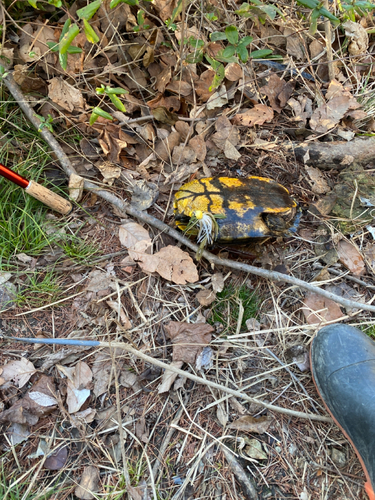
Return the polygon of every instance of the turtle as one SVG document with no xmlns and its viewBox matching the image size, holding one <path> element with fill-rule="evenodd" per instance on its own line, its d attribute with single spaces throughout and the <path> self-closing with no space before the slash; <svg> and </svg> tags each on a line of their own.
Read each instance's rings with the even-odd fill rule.
<svg viewBox="0 0 375 500">
<path fill-rule="evenodd" d="M 189 235 L 197 235 L 197 241 L 202 249 L 207 246 L 215 243 L 224 244 L 232 243 L 238 245 L 244 244 L 255 238 L 262 238 L 279 236 L 296 232 L 301 215 L 301 211 L 298 204 L 290 195 L 286 188 L 272 179 L 255 176 L 250 176 L 242 179 L 226 177 L 211 177 L 193 180 L 185 184 L 175 193 L 174 202 L 174 214 L 177 227 Z"/>
</svg>

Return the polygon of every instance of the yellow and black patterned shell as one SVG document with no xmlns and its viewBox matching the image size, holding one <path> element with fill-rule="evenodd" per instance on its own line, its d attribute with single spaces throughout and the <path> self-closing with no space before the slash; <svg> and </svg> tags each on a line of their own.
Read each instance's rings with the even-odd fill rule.
<svg viewBox="0 0 375 500">
<path fill-rule="evenodd" d="M 299 221 L 300 213 L 297 203 L 291 197 L 287 189 L 271 179 L 254 176 L 242 179 L 223 177 L 194 180 L 182 186 L 175 194 L 174 211 L 177 227 L 184 231 L 193 213 L 199 211 L 221 217 L 216 219 L 219 227 L 219 231 L 216 239 L 217 243 L 242 243 L 252 238 L 261 238 L 269 236 L 276 236 L 295 231 Z M 191 234 L 197 233 L 191 230 Z"/>
</svg>

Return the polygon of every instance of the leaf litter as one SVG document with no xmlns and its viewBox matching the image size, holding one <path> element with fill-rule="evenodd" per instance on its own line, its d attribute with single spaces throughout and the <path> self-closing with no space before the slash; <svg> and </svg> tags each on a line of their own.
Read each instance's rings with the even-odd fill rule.
<svg viewBox="0 0 375 500">
<path fill-rule="evenodd" d="M 113 10 L 106 0 L 90 21 L 100 41 L 92 45 L 82 31 L 73 42 L 83 52 L 68 55 L 66 72 L 59 67 L 58 56 L 47 44 L 58 43 L 65 14 L 54 6 L 56 25 L 45 26 L 42 10 L 35 24 L 25 22 L 17 35 L 14 28 L 3 52 L 12 70 L 12 60 L 26 64 L 16 66 L 14 75 L 24 92 L 40 92 L 49 108 L 35 104 L 35 111 L 47 119 L 50 112 L 56 137 L 64 137 L 73 130 L 81 138 L 69 151 L 70 158 L 81 157 L 77 178 L 70 179 L 70 196 L 82 204 L 88 242 L 97 237 L 105 254 L 126 253 L 81 270 L 81 285 L 74 267 L 64 278 L 81 294 L 73 300 L 56 332 L 70 338 L 104 338 L 125 341 L 179 369 L 205 371 L 205 376 L 232 387 L 250 386 L 246 391 L 288 407 L 307 401 L 299 386 L 290 389 L 288 374 L 265 353 L 267 348 L 286 361 L 285 341 L 297 335 L 308 344 L 313 327 L 343 318 L 344 313 L 335 303 L 291 290 L 288 297 L 282 284 L 274 282 L 273 299 L 265 282 L 235 274 L 224 281 L 224 269 L 209 269 L 195 264 L 189 253 L 162 234 L 109 210 L 92 194 L 88 199 L 82 191 L 83 177 L 105 185 L 136 207 L 171 222 L 171 203 L 175 191 L 184 181 L 214 175 L 270 177 L 282 183 L 306 206 L 320 203 L 325 195 L 345 199 L 347 203 L 327 206 L 319 219 L 308 213 L 300 229 L 309 235 L 305 240 L 267 242 L 255 251 L 272 266 L 287 263 L 291 272 L 308 280 L 316 275 L 314 261 L 334 265 L 342 274 L 339 284 L 327 269 L 324 287 L 344 296 L 362 298 L 369 292 L 359 283 L 346 284 L 345 273 L 370 284 L 374 263 L 371 236 L 364 238 L 358 216 L 363 212 L 362 199 L 372 200 L 364 186 L 373 184 L 371 171 L 340 178 L 342 192 L 337 189 L 338 174 L 296 165 L 294 156 L 286 157 L 279 147 L 283 140 L 322 142 L 334 139 L 352 140 L 355 134 L 372 131 L 358 82 L 367 74 L 371 20 L 343 23 L 349 57 L 336 68 L 336 79 L 328 83 L 327 58 L 320 31 L 309 38 L 299 28 L 307 25 L 291 6 L 289 24 L 266 13 L 259 23 L 260 10 L 255 10 L 240 30 L 240 37 L 251 31 L 259 49 L 269 49 L 285 58 L 281 68 L 269 65 L 266 59 L 218 61 L 228 39 L 210 41 L 212 30 L 225 31 L 214 5 L 209 30 L 195 26 L 190 11 L 183 27 L 177 2 L 156 1 L 144 15 L 144 26 L 138 31 L 137 7 L 121 3 Z M 278 496 L 307 494 L 318 499 L 321 491 L 312 483 L 287 485 L 283 479 L 292 473 L 277 457 L 288 456 L 296 477 L 306 478 L 304 466 L 299 463 L 321 447 L 315 441 L 313 424 L 307 429 L 294 422 L 256 416 L 261 409 L 197 384 L 193 391 L 187 380 L 167 369 L 162 375 L 115 348 L 92 353 L 87 348 L 60 347 L 27 352 L 23 358 L 6 355 L 1 389 L 6 396 L 0 415 L 3 422 L 13 423 L 7 434 L 17 442 L 31 443 L 29 431 L 38 432 L 39 425 L 62 432 L 66 440 L 74 439 L 59 424 L 66 415 L 79 430 L 88 433 L 114 428 L 94 451 L 101 458 L 89 465 L 75 458 L 77 498 L 92 498 L 103 490 L 98 475 L 122 460 L 121 447 L 129 444 L 129 461 L 140 459 L 138 440 L 152 449 L 151 461 L 155 459 L 162 444 L 161 435 L 178 410 L 181 396 L 186 412 L 173 426 L 183 445 L 178 449 L 170 446 L 173 471 L 185 478 L 183 468 L 177 472 L 177 464 L 186 464 L 200 448 L 203 435 L 221 436 L 221 425 L 237 431 L 245 444 L 244 452 L 263 473 L 256 475 L 260 492 L 270 483 Z M 256 289 L 263 301 L 255 319 L 244 313 L 248 331 L 242 328 L 239 317 L 244 306 L 243 289 Z M 126 110 L 116 109 L 108 95 L 100 97 L 95 90 L 103 84 L 124 89 L 130 93 L 118 95 Z M 63 445 L 44 464 L 51 470 L 60 470 L 73 457 Z M 121 415 L 130 432 L 120 439 L 115 407 L 116 390 L 121 398 Z M 91 110 L 98 105 L 111 115 L 112 121 L 101 117 L 90 126 Z M 204 482 L 193 485 L 199 497 L 201 485 L 214 478 L 207 461 Z M 233 300 L 225 297 L 233 281 L 239 294 Z M 346 313 L 366 322 L 366 314 L 346 308 Z M 132 498 L 141 497 L 141 487 L 127 486 Z M 157 487 L 178 488 L 168 476 Z M 175 15 L 176 29 L 166 29 L 164 24 Z M 232 481 L 231 471 L 225 471 L 224 491 Z M 334 429 L 327 430 L 332 440 L 343 439 Z M 336 252 L 336 261 L 323 261 L 329 251 Z M 228 6 L 231 23 L 241 18 Z M 307 50 L 317 70 L 311 76 Z M 290 443 L 298 447 L 298 459 L 292 457 Z M 43 313 L 50 323 L 50 331 L 56 331 L 49 312 Z M 223 65 L 214 69 L 205 54 Z M 8 280 L 19 286 L 23 280 L 11 275 Z M 74 5 L 68 15 L 79 23 Z M 334 31 L 343 47 L 344 32 Z M 328 229 L 321 242 L 321 224 Z M 39 257 L 31 257 L 33 265 L 39 266 Z M 277 377 L 262 374 L 275 369 Z M 324 469 L 326 456 L 317 458 Z M 198 462 L 192 462 L 193 474 L 198 470 Z M 223 249 L 232 257 L 236 249 Z M 267 148 L 277 140 L 276 150 Z M 310 398 L 317 398 L 309 386 Z"/>
</svg>

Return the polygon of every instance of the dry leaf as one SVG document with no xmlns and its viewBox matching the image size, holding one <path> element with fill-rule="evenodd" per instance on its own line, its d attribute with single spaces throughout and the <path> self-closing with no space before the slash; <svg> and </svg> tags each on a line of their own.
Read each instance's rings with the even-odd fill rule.
<svg viewBox="0 0 375 500">
<path fill-rule="evenodd" d="M 235 147 L 239 142 L 239 132 L 237 127 L 231 124 L 229 120 L 226 116 L 223 115 L 218 118 L 215 125 L 217 132 L 212 135 L 211 139 L 218 148 L 222 150 L 227 158 L 237 160 L 241 156 Z"/>
<path fill-rule="evenodd" d="M 269 107 L 262 104 L 257 104 L 252 108 L 243 110 L 233 117 L 233 123 L 242 126 L 252 127 L 256 125 L 262 125 L 266 122 L 272 121 L 274 114 L 272 108 Z"/>
<path fill-rule="evenodd" d="M 360 23 L 356 23 L 349 20 L 342 24 L 342 26 L 345 30 L 345 34 L 351 41 L 348 48 L 350 55 L 357 55 L 366 53 L 369 45 L 369 38 L 368 34 L 366 30 Z"/>
<path fill-rule="evenodd" d="M 365 265 L 363 258 L 355 246 L 351 244 L 345 240 L 340 240 L 337 246 L 337 250 L 339 257 L 339 261 L 352 272 L 355 276 L 360 276 L 364 274 L 366 270 Z"/>
<path fill-rule="evenodd" d="M 206 307 L 213 303 L 216 299 L 216 293 L 212 290 L 205 289 L 200 291 L 196 294 L 196 299 L 200 305 Z"/>
<path fill-rule="evenodd" d="M 72 113 L 75 110 L 84 110 L 85 106 L 85 102 L 80 90 L 74 87 L 61 78 L 56 77 L 49 80 L 48 92 L 48 96 L 51 100 L 64 109 Z"/>
<path fill-rule="evenodd" d="M 371 268 L 374 273 L 375 273 L 375 244 L 373 243 L 368 243 L 364 251 L 364 254 L 368 264 Z"/>
<path fill-rule="evenodd" d="M 106 162 L 102 163 L 97 163 L 96 166 L 99 170 L 103 177 L 104 182 L 108 184 L 110 186 L 114 183 L 115 179 L 119 178 L 121 175 L 121 168 L 117 166 L 113 166 L 111 162 Z"/>
<path fill-rule="evenodd" d="M 115 290 L 116 290 L 116 285 L 114 281 L 114 277 L 107 274 L 99 270 L 93 270 L 89 275 L 90 280 L 86 286 L 86 290 L 89 291 L 96 292 L 96 293 L 109 288 Z"/>
<path fill-rule="evenodd" d="M 113 378 L 114 375 L 113 370 L 113 362 L 109 349 L 103 349 L 102 351 L 96 354 L 94 364 L 93 362 L 92 370 L 94 381 L 94 386 L 93 391 L 96 397 L 98 397 L 109 390 L 114 381 Z M 121 356 L 123 352 L 121 349 L 117 348 L 112 350 L 113 358 L 117 364 L 117 371 L 118 373 L 122 371 L 125 361 Z"/>
<path fill-rule="evenodd" d="M 310 178 L 310 183 L 312 191 L 316 194 L 324 194 L 330 191 L 330 188 L 321 171 L 317 168 L 305 166 L 305 170 Z"/>
<path fill-rule="evenodd" d="M 342 311 L 337 303 L 312 292 L 308 292 L 305 297 L 304 302 L 304 306 L 302 310 L 308 324 L 316 324 L 320 325 L 322 323 L 329 322 L 341 319 L 343 315 Z"/>
<path fill-rule="evenodd" d="M 227 80 L 235 82 L 239 80 L 239 79 L 243 77 L 243 71 L 241 67 L 238 63 L 229 63 L 225 68 L 225 76 Z"/>
<path fill-rule="evenodd" d="M 183 80 L 173 80 L 166 86 L 166 90 L 167 90 L 171 92 L 185 97 L 189 95 L 192 91 L 192 87 L 190 83 L 182 81 Z"/>
<path fill-rule="evenodd" d="M 53 412 L 56 406 L 41 406 L 27 394 L 23 398 L 18 400 L 7 410 L 0 413 L 0 422 L 11 422 L 23 424 L 35 425 L 40 418 Z M 29 392 L 38 393 L 42 393 L 51 398 L 53 398 L 56 390 L 52 378 L 45 375 L 42 375 L 38 382 L 31 388 Z"/>
<path fill-rule="evenodd" d="M 72 173 L 69 178 L 69 195 L 74 201 L 78 202 L 81 200 L 83 192 L 84 179 L 80 176 L 74 173 Z"/>
<path fill-rule="evenodd" d="M 177 284 L 183 284 L 196 282 L 199 278 L 196 266 L 189 254 L 174 246 L 170 245 L 163 248 L 155 254 L 151 255 L 131 249 L 129 249 L 129 255 L 133 260 L 139 264 L 143 271 L 152 273 L 156 272 L 164 278 Z"/>
<path fill-rule="evenodd" d="M 68 456 L 68 447 L 64 446 L 61 446 L 55 451 L 47 457 L 44 463 L 44 467 L 47 469 L 52 470 L 59 470 L 63 468 L 66 463 Z"/>
<path fill-rule="evenodd" d="M 147 428 L 146 426 L 145 417 L 143 416 L 138 419 L 135 425 L 135 432 L 136 436 L 140 439 L 141 442 L 148 443 L 149 439 L 148 438 L 149 433 Z"/>
<path fill-rule="evenodd" d="M 128 249 L 134 247 L 137 242 L 143 241 L 147 242 L 150 248 L 152 244 L 151 239 L 147 230 L 139 224 L 135 222 L 127 222 L 129 223 L 122 224 L 119 228 L 119 237 L 121 245 Z"/>
<path fill-rule="evenodd" d="M 169 391 L 178 374 L 170 370 L 165 370 L 164 375 L 163 373 L 162 381 L 158 389 L 158 393 L 161 394 Z M 183 364 L 183 361 L 172 361 L 171 366 L 175 367 L 176 368 L 181 369 Z"/>
<path fill-rule="evenodd" d="M 91 500 L 97 497 L 93 494 L 99 491 L 99 482 L 100 478 L 99 471 L 96 467 L 92 466 L 86 466 L 83 472 L 81 477 L 80 484 L 76 487 L 74 492 L 76 496 L 80 499 L 85 500 Z"/>
<path fill-rule="evenodd" d="M 8 363 L 3 367 L 1 377 L 5 381 L 0 388 L 5 389 L 11 386 L 11 382 L 14 382 L 21 389 L 30 379 L 33 374 L 37 372 L 34 366 L 31 362 L 24 358 L 20 358 L 19 360 L 12 361 Z"/>
<path fill-rule="evenodd" d="M 164 93 L 166 86 L 170 81 L 172 72 L 171 71 L 171 67 L 166 66 L 156 77 L 156 82 L 154 86 L 156 90 L 161 93 Z"/>
<path fill-rule="evenodd" d="M 163 22 L 165 21 L 172 16 L 173 11 L 176 6 L 177 2 L 176 0 L 154 0 L 153 4 L 155 8 Z"/>
<path fill-rule="evenodd" d="M 177 131 L 172 133 L 165 139 L 161 140 L 156 143 L 155 150 L 155 154 L 157 158 L 167 162 L 171 159 L 172 153 L 175 147 L 180 143 L 181 139 L 180 135 Z"/>
<path fill-rule="evenodd" d="M 267 85 L 261 88 L 260 91 L 267 95 L 272 109 L 280 113 L 287 103 L 292 94 L 294 89 L 294 85 L 291 81 L 287 82 L 279 78 L 277 74 L 273 73 L 270 77 Z"/>
<path fill-rule="evenodd" d="M 177 322 L 172 321 L 165 326 L 166 333 L 173 343 L 173 361 L 182 361 L 186 363 L 194 364 L 198 354 L 211 342 L 211 334 L 214 330 L 212 326 L 207 324 L 196 324 Z"/>
<path fill-rule="evenodd" d="M 206 102 L 209 98 L 214 92 L 214 90 L 210 90 L 215 75 L 215 71 L 211 69 L 205 71 L 200 75 L 200 79 L 195 82 L 195 89 L 196 93 L 200 98 L 201 102 Z"/>
<path fill-rule="evenodd" d="M 249 457 L 254 459 L 257 460 L 265 460 L 267 459 L 267 455 L 263 450 L 261 442 L 255 439 L 252 439 L 247 441 L 247 445 L 244 450 Z"/>
<path fill-rule="evenodd" d="M 221 108 L 228 103 L 228 98 L 227 91 L 225 85 L 223 85 L 213 93 L 209 98 L 207 102 L 206 107 L 209 111 L 210 110 L 217 108 Z"/>
<path fill-rule="evenodd" d="M 321 133 L 325 133 L 336 126 L 349 110 L 357 109 L 360 105 L 354 97 L 340 83 L 335 80 L 332 80 L 327 91 L 326 98 L 328 102 L 318 107 L 313 113 L 310 120 L 310 127 L 316 132 Z"/>
<path fill-rule="evenodd" d="M 198 135 L 189 140 L 188 146 L 192 148 L 195 152 L 196 158 L 200 161 L 204 161 L 206 157 L 207 151 L 206 143 L 202 135 Z"/>
<path fill-rule="evenodd" d="M 110 167 L 120 161 L 119 156 L 123 148 L 126 148 L 129 142 L 130 136 L 120 129 L 121 127 L 112 123 L 108 123 L 108 120 L 99 118 L 99 120 L 94 124 L 92 128 L 100 133 L 98 140 L 101 147 L 104 153 L 107 157 L 109 163 L 102 165 Z M 139 142 L 135 137 L 131 144 L 138 144 Z M 101 168 L 102 162 L 100 162 L 97 168 Z"/>
<path fill-rule="evenodd" d="M 302 33 L 296 34 L 294 29 L 290 28 L 285 28 L 283 33 L 286 38 L 286 48 L 288 55 L 292 56 L 299 60 L 304 61 L 306 60 L 305 50 L 303 41 L 302 37 Z"/>
<path fill-rule="evenodd" d="M 238 430 L 261 434 L 265 433 L 269 428 L 271 424 L 272 420 L 270 417 L 263 417 L 255 418 L 249 415 L 246 415 L 229 424 L 228 423 L 228 428 Z"/>
<path fill-rule="evenodd" d="M 222 273 L 215 273 L 211 278 L 212 287 L 215 293 L 216 292 L 221 292 L 224 288 L 225 283 L 224 282 L 224 277 Z"/>
<path fill-rule="evenodd" d="M 225 409 L 225 406 L 221 403 L 220 402 L 217 406 L 216 416 L 221 425 L 224 427 L 227 425 L 228 419 L 228 415 Z"/>
<path fill-rule="evenodd" d="M 151 182 L 142 179 L 137 181 L 133 184 L 132 189 L 131 206 L 138 210 L 142 211 L 147 209 L 151 207 L 158 198 L 159 192 L 157 185 Z"/>
</svg>

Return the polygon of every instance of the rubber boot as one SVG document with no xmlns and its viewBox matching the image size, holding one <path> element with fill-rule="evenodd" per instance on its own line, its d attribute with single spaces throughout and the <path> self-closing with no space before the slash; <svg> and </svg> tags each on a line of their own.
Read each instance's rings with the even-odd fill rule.
<svg viewBox="0 0 375 500">
<path fill-rule="evenodd" d="M 317 333 L 312 342 L 310 356 L 313 379 L 321 398 L 332 417 L 352 445 L 360 461 L 365 473 L 367 481 L 365 485 L 365 489 L 370 500 L 375 500 L 375 355 L 375 342 L 360 330 L 347 325 L 335 324 L 323 328 Z"/>
</svg>

